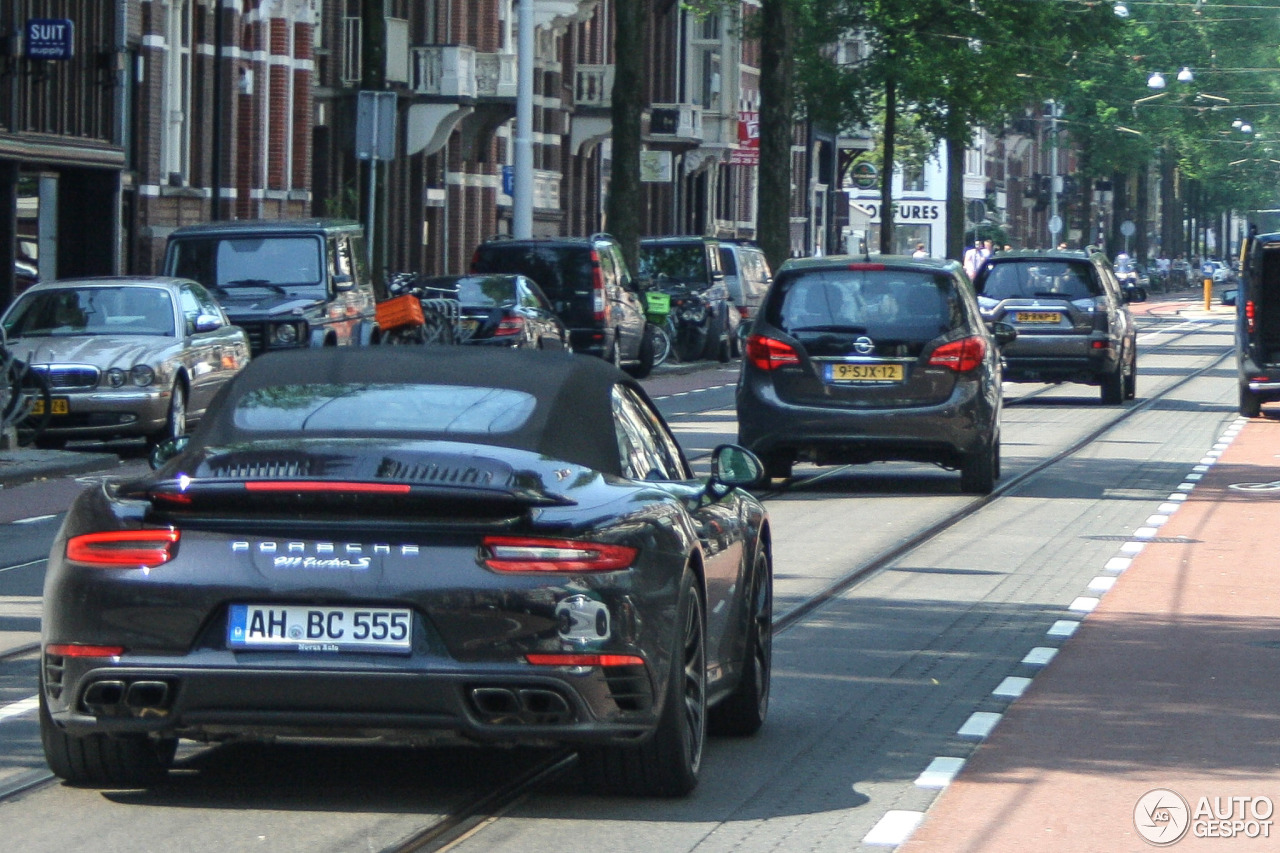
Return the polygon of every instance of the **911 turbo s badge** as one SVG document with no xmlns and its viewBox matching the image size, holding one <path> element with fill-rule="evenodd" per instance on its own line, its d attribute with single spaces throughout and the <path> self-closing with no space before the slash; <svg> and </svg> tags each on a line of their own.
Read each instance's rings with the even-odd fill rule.
<svg viewBox="0 0 1280 853">
<path fill-rule="evenodd" d="M 403 545 L 289 541 L 277 541 L 267 540 L 252 542 L 242 540 L 231 542 L 231 553 L 253 554 L 256 563 L 263 559 L 269 560 L 271 567 L 279 569 L 297 569 L 362 571 L 370 569 L 375 558 L 383 556 L 418 556 L 419 545 Z"/>
<path fill-rule="evenodd" d="M 611 626 L 607 605 L 583 595 L 575 595 L 564 599 L 557 603 L 555 611 L 559 636 L 564 640 L 576 642 L 593 642 L 602 640 L 610 636 Z"/>
</svg>

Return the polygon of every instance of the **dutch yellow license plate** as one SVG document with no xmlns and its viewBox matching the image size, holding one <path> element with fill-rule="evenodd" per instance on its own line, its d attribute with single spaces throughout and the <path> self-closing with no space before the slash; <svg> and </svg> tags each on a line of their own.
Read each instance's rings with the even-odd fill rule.
<svg viewBox="0 0 1280 853">
<path fill-rule="evenodd" d="M 1060 324 L 1061 316 L 1060 312 L 1016 312 L 1016 322 L 1021 323 L 1048 324 Z"/>
<path fill-rule="evenodd" d="M 62 397 L 53 397 L 50 401 L 50 413 L 55 416 L 62 415 L 67 415 L 69 412 L 69 402 L 68 398 Z M 44 400 L 41 398 L 37 398 L 32 405 L 31 416 L 43 416 L 45 412 L 44 407 Z"/>
<path fill-rule="evenodd" d="M 876 382 L 901 382 L 904 378 L 904 369 L 902 364 L 854 364 L 838 363 L 826 365 L 827 380 L 833 382 L 853 382 L 857 383 Z"/>
</svg>

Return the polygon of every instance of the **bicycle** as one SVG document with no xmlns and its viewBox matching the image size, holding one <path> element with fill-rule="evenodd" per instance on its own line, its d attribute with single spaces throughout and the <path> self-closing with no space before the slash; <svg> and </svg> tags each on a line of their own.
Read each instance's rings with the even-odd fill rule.
<svg viewBox="0 0 1280 853">
<path fill-rule="evenodd" d="M 393 273 L 388 278 L 387 288 L 392 297 L 376 305 L 378 323 L 383 333 L 381 342 L 388 345 L 455 344 L 463 338 L 459 305 L 456 294 L 437 288 L 424 287 L 415 273 Z"/>
<path fill-rule="evenodd" d="M 48 424 L 52 414 L 51 396 L 47 376 L 41 371 L 33 370 L 24 362 L 13 355 L 2 328 L 0 331 L 0 369 L 3 373 L 3 382 L 0 386 L 0 428 L 14 428 L 18 445 L 23 446 L 36 442 Z"/>
<path fill-rule="evenodd" d="M 646 333 L 652 337 L 654 357 L 653 366 L 662 365 L 672 353 L 672 322 L 670 310 L 670 296 L 665 293 L 650 291 L 645 294 L 646 298 Z"/>
</svg>

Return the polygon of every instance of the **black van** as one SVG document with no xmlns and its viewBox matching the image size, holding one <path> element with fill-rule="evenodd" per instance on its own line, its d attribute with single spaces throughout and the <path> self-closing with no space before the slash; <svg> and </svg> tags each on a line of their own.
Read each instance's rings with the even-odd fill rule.
<svg viewBox="0 0 1280 853">
<path fill-rule="evenodd" d="M 377 343 L 375 303 L 386 296 L 370 280 L 365 261 L 362 226 L 356 221 L 331 219 L 299 220 L 237 220 L 207 223 L 177 228 L 168 238 L 163 268 L 165 274 L 197 280 L 213 293 L 233 323 L 246 331 L 254 357 L 265 352 L 302 347 Z"/>
<path fill-rule="evenodd" d="M 1242 280 L 1235 296 L 1237 311 L 1236 336 L 1239 388 L 1239 412 L 1246 417 L 1259 417 L 1263 403 L 1280 400 L 1280 232 L 1251 236 L 1247 244 Z"/>
<path fill-rule="evenodd" d="M 644 296 L 628 268 L 617 241 L 605 233 L 585 237 L 555 237 L 518 239 L 502 236 L 489 239 L 475 248 L 470 271 L 477 274 L 521 274 L 535 281 L 549 299 L 555 311 L 569 329 L 573 350 L 613 362 L 638 379 L 649 375 L 654 363 L 653 341 L 646 327 Z"/>
</svg>

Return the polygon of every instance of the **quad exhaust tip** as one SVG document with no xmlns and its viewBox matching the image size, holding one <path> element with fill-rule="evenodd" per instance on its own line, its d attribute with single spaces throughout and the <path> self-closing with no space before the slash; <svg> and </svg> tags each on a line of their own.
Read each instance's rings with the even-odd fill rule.
<svg viewBox="0 0 1280 853">
<path fill-rule="evenodd" d="M 528 724 L 543 725 L 570 722 L 574 719 L 573 711 L 565 697 L 555 690 L 543 688 L 530 688 L 478 687 L 471 690 L 472 703 L 489 724 Z"/>
</svg>

